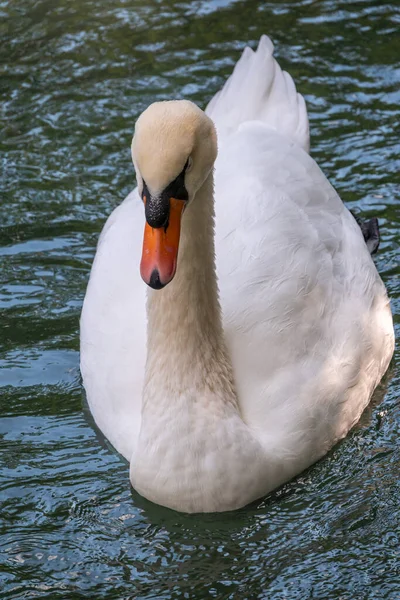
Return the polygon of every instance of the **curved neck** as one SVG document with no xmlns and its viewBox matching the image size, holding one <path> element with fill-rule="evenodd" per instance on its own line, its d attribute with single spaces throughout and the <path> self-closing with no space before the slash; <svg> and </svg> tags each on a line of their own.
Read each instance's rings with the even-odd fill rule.
<svg viewBox="0 0 400 600">
<path fill-rule="evenodd" d="M 189 390 L 207 395 L 216 394 L 225 402 L 229 402 L 237 406 L 232 369 L 224 341 L 215 265 L 214 238 L 214 197 L 213 174 L 211 173 L 183 215 L 177 270 L 174 280 L 160 291 L 149 291 L 147 306 L 148 326 L 148 345 L 143 406 L 152 395 L 173 399 Z"/>
</svg>

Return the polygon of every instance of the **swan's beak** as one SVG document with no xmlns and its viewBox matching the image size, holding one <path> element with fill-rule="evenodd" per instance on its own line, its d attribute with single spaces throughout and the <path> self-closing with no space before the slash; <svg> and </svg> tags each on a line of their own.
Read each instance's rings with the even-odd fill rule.
<svg viewBox="0 0 400 600">
<path fill-rule="evenodd" d="M 169 218 L 166 226 L 153 228 L 146 222 L 145 226 L 143 244 L 142 256 L 140 268 L 141 276 L 145 283 L 154 289 L 161 289 L 171 281 L 175 276 L 180 235 L 181 219 L 186 203 L 184 200 L 180 200 L 173 198 L 169 198 Z"/>
</svg>

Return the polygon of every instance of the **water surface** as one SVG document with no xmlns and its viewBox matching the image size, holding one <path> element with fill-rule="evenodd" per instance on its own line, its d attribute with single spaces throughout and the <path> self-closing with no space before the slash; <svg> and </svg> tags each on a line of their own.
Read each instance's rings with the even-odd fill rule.
<svg viewBox="0 0 400 600">
<path fill-rule="evenodd" d="M 168 599 L 173 598 L 362 600 L 400 598 L 400 487 L 399 483 L 400 385 L 396 359 L 357 428 L 322 461 L 269 497 L 242 511 L 224 515 L 184 516 L 146 502 L 129 488 L 128 466 L 110 449 L 94 427 L 84 406 L 79 371 L 79 314 L 98 235 L 108 214 L 135 185 L 129 150 L 135 118 L 153 100 L 187 97 L 204 107 L 229 74 L 246 41 L 254 48 L 262 32 L 272 36 L 281 65 L 291 72 L 308 103 L 314 156 L 351 209 L 380 219 L 382 242 L 376 263 L 390 293 L 398 335 L 400 307 L 399 258 L 400 230 L 399 120 L 400 88 L 400 8 L 398 2 L 375 0 L 205 1 L 145 0 L 0 0 L 0 196 L 0 304 L 2 333 L 0 339 L 0 520 L 0 599 Z"/>
</svg>

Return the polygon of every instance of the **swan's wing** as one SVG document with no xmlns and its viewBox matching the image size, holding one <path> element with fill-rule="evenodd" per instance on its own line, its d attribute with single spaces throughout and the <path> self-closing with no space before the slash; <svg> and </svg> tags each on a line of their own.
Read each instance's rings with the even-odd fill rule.
<svg viewBox="0 0 400 600">
<path fill-rule="evenodd" d="M 225 330 L 232 357 L 242 413 L 246 421 L 268 440 L 268 448 L 275 447 L 301 457 L 313 457 L 314 450 L 321 454 L 337 439 L 343 436 L 359 417 L 388 365 L 393 349 L 393 329 L 388 297 L 367 248 L 359 227 L 313 159 L 294 142 L 259 122 L 242 124 L 222 145 L 216 169 L 216 252 Z"/>
<path fill-rule="evenodd" d="M 308 117 L 305 103 L 303 97 L 297 93 L 295 85 L 290 75 L 282 70 L 273 56 L 273 44 L 265 34 L 261 39 L 256 53 L 247 46 L 240 59 L 235 66 L 233 72 L 221 90 L 215 95 L 206 108 L 206 112 L 213 120 L 216 125 L 219 139 L 223 141 L 225 137 L 237 130 L 242 123 L 249 121 L 258 120 L 288 137 L 308 152 L 310 146 Z"/>
<path fill-rule="evenodd" d="M 89 406 L 97 425 L 112 444 L 126 459 L 130 460 L 140 427 L 142 389 L 146 355 L 146 335 L 145 286 L 140 277 L 139 269 L 143 231 L 143 206 L 135 189 L 110 216 L 101 234 L 84 302 L 81 319 L 81 372 Z"/>
</svg>

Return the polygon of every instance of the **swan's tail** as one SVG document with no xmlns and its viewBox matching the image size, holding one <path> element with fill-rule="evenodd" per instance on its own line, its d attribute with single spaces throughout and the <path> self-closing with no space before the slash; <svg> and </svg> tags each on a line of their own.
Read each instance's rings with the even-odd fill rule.
<svg viewBox="0 0 400 600">
<path fill-rule="evenodd" d="M 281 69 L 273 56 L 273 44 L 267 36 L 262 35 L 256 53 L 247 46 L 223 88 L 212 98 L 205 111 L 214 121 L 220 134 L 227 134 L 238 128 L 241 123 L 251 120 L 263 121 L 264 123 L 295 141 L 308 152 L 310 147 L 308 117 L 304 98 L 297 93 L 295 85 L 290 75 Z"/>
</svg>

